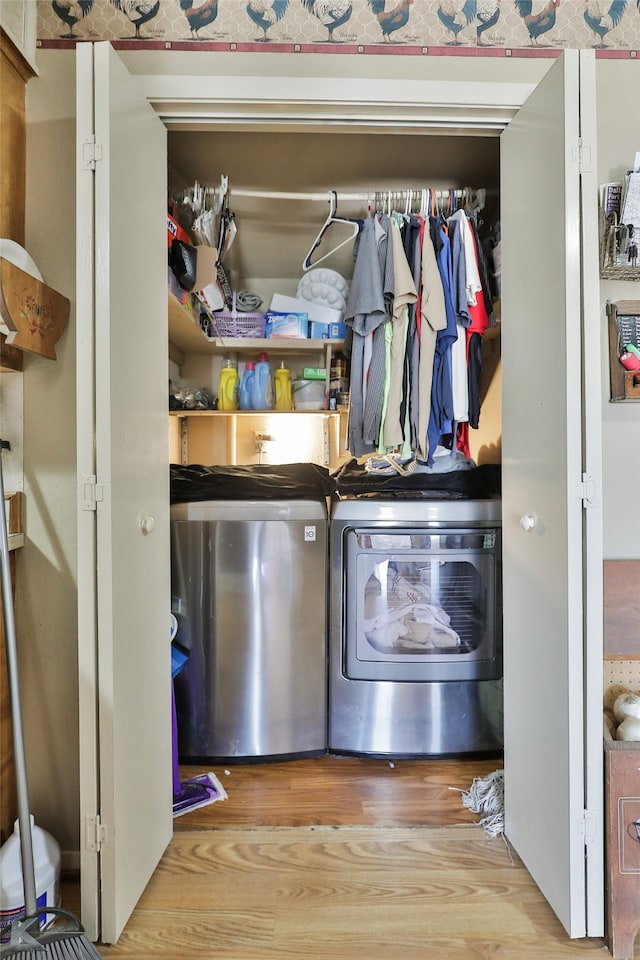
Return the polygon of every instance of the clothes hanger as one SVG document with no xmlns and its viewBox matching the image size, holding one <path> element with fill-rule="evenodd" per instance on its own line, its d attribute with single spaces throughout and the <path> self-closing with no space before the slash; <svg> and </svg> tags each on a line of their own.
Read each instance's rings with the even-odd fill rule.
<svg viewBox="0 0 640 960">
<path fill-rule="evenodd" d="M 405 220 L 409 218 L 410 213 L 413 195 L 413 190 L 407 189 L 405 193 L 405 204 L 403 216 L 404 216 Z"/>
<path fill-rule="evenodd" d="M 355 238 L 361 229 L 362 221 L 337 216 L 337 195 L 336 191 L 330 191 L 330 211 L 317 236 L 306 256 L 303 262 L 303 270 L 308 270 L 327 259 L 330 256 Z M 326 232 L 331 225 L 336 223 L 340 223 L 353 226 L 353 230 L 350 235 L 314 262 L 311 261 L 312 255 L 319 247 Z"/>
<path fill-rule="evenodd" d="M 234 213 L 230 211 L 229 204 L 229 199 L 228 176 L 221 176 L 221 184 L 220 188 L 221 196 L 221 207 L 217 251 L 217 258 L 220 263 L 229 251 L 234 241 L 237 231 L 237 226 Z"/>
<path fill-rule="evenodd" d="M 218 260 L 221 260 L 226 238 L 228 222 L 228 176 L 222 175 L 220 185 L 220 202 L 221 206 L 219 227 L 217 249 Z"/>
</svg>

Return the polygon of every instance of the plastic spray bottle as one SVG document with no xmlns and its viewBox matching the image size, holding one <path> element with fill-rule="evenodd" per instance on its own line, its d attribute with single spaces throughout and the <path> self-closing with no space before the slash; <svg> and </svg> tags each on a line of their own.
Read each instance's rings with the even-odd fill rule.
<svg viewBox="0 0 640 960">
<path fill-rule="evenodd" d="M 283 360 L 280 367 L 275 371 L 275 409 L 282 411 L 289 411 L 293 409 L 292 396 L 292 387 L 290 371 L 286 368 Z"/>
<path fill-rule="evenodd" d="M 237 365 L 235 361 L 227 359 L 221 369 L 218 387 L 218 409 L 223 410 L 233 410 L 238 409 L 238 383 L 239 379 Z"/>
<path fill-rule="evenodd" d="M 272 409 L 274 404 L 274 397 L 273 380 L 270 362 L 266 353 L 262 352 L 259 356 L 254 369 L 254 376 L 252 388 L 252 409 L 259 410 L 268 409 Z"/>
<path fill-rule="evenodd" d="M 252 388 L 255 375 L 254 362 L 248 361 L 245 365 L 245 369 L 239 385 L 239 406 L 241 410 L 248 410 L 252 409 Z"/>
</svg>

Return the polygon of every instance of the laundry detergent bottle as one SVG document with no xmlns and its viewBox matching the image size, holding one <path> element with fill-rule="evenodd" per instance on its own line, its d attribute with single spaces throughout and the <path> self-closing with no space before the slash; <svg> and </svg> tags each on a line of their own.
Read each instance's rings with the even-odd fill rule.
<svg viewBox="0 0 640 960">
<path fill-rule="evenodd" d="M 273 379 L 271 367 L 267 353 L 261 352 L 255 364 L 252 391 L 252 409 L 257 410 L 272 409 L 274 405 L 274 396 Z"/>
<path fill-rule="evenodd" d="M 282 411 L 289 411 L 293 410 L 291 373 L 285 366 L 285 364 L 283 360 L 280 367 L 275 371 L 275 409 Z"/>
<path fill-rule="evenodd" d="M 242 410 L 248 410 L 252 409 L 252 391 L 255 374 L 255 366 L 254 362 L 248 361 L 245 365 L 245 369 L 239 385 L 239 408 Z"/>
<path fill-rule="evenodd" d="M 15 821 L 14 830 L 0 849 L 0 943 L 5 943 L 10 940 L 10 929 L 12 921 L 25 914 L 25 902 L 23 886 L 19 822 Z M 47 832 L 35 825 L 33 814 L 30 818 L 36 892 L 36 901 L 38 909 L 43 908 L 40 918 L 40 926 L 46 925 L 54 919 L 52 915 L 45 917 L 44 907 L 61 907 L 60 862 L 60 849 L 54 838 Z"/>
<path fill-rule="evenodd" d="M 239 378 L 237 364 L 235 361 L 227 359 L 221 369 L 218 387 L 218 396 L 217 405 L 219 410 L 238 410 L 239 400 L 238 394 Z"/>
</svg>

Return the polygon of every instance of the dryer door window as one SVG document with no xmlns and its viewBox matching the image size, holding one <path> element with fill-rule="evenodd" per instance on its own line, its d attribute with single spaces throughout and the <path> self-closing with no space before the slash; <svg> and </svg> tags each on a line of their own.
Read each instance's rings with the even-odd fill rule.
<svg viewBox="0 0 640 960">
<path fill-rule="evenodd" d="M 349 532 L 347 546 L 347 590 L 346 675 L 352 678 L 426 680 L 489 678 L 500 675 L 500 636 L 498 608 L 499 579 L 498 572 L 499 529 L 440 531 L 435 532 L 421 530 L 395 533 L 355 530 Z"/>
</svg>

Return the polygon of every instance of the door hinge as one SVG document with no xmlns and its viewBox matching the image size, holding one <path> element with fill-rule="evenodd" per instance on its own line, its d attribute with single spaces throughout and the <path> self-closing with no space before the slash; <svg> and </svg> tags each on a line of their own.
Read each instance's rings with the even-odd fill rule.
<svg viewBox="0 0 640 960">
<path fill-rule="evenodd" d="M 587 473 L 582 473 L 582 479 L 578 485 L 577 497 L 582 500 L 583 508 L 587 509 L 596 505 L 597 497 L 597 486 L 591 474 Z"/>
<path fill-rule="evenodd" d="M 585 810 L 582 817 L 578 822 L 578 833 L 583 839 L 585 845 L 589 844 L 595 841 L 597 837 L 597 823 L 595 818 L 590 812 Z"/>
<path fill-rule="evenodd" d="M 82 141 L 82 165 L 83 169 L 96 170 L 96 163 L 101 160 L 103 155 L 102 150 L 102 145 L 96 141 L 95 134 L 91 134 Z"/>
<path fill-rule="evenodd" d="M 592 152 L 591 146 L 587 144 L 579 137 L 578 144 L 572 150 L 572 162 L 578 165 L 579 173 L 593 173 Z"/>
<path fill-rule="evenodd" d="M 98 502 L 104 501 L 104 489 L 102 484 L 97 483 L 95 475 L 83 476 L 81 483 L 81 498 L 83 511 L 96 511 Z"/>
<path fill-rule="evenodd" d="M 100 814 L 93 816 L 86 817 L 85 841 L 86 847 L 89 851 L 101 853 L 102 846 L 108 841 L 108 833 L 107 826 L 101 822 Z"/>
</svg>

